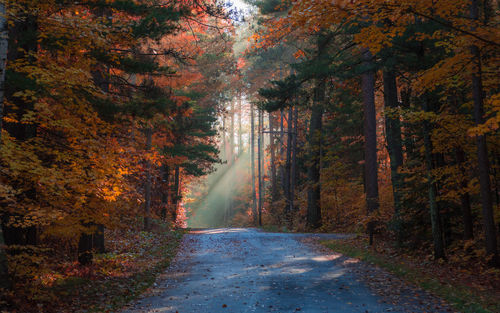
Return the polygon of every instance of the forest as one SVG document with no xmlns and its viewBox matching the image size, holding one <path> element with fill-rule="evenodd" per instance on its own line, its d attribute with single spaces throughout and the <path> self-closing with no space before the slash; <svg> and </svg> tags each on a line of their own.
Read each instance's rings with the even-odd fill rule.
<svg viewBox="0 0 500 313">
<path fill-rule="evenodd" d="M 185 242 L 182 237 L 191 228 L 258 228 L 270 232 L 355 234 L 354 238 L 334 247 L 378 254 L 397 263 L 414 263 L 417 270 L 439 277 L 448 284 L 464 284 L 484 311 L 455 306 L 465 312 L 494 312 L 500 309 L 500 2 L 496 0 L 239 0 L 234 3 L 217 0 L 0 0 L 0 311 L 17 312 L 115 312 L 149 288 Z"/>
</svg>

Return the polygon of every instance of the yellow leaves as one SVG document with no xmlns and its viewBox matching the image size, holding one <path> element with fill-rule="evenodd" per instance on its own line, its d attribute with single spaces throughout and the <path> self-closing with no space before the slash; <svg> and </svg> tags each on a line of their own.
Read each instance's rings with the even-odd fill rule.
<svg viewBox="0 0 500 313">
<path fill-rule="evenodd" d="M 468 131 L 469 136 L 473 136 L 484 135 L 490 133 L 494 134 L 498 131 L 500 123 L 500 93 L 496 93 L 486 100 L 486 107 L 490 110 L 486 115 L 490 118 L 487 118 L 484 124 L 475 127 L 471 127 Z"/>
<path fill-rule="evenodd" d="M 396 37 L 402 35 L 404 31 L 404 27 L 395 27 L 387 28 L 381 27 L 377 25 L 371 25 L 366 27 L 361 28 L 360 32 L 354 36 L 356 42 L 362 46 L 368 48 L 372 54 L 376 54 L 384 48 L 391 47 L 392 45 L 392 40 Z"/>
<path fill-rule="evenodd" d="M 470 75 L 471 71 L 470 66 L 470 56 L 464 53 L 456 54 L 439 62 L 431 68 L 421 73 L 414 85 L 416 93 L 422 94 L 427 91 L 433 91 L 436 87 L 446 85 L 452 87 L 462 85 L 464 81 L 470 80 Z"/>
<path fill-rule="evenodd" d="M 497 115 L 492 118 L 488 119 L 486 123 L 473 127 L 468 130 L 468 135 L 472 137 L 486 135 L 484 134 L 492 133 L 496 132 L 498 130 L 500 121 L 500 117 Z"/>
<path fill-rule="evenodd" d="M 38 97 L 36 96 L 36 92 L 33 90 L 21 90 L 23 91 L 18 91 L 13 94 L 12 96 L 14 97 L 23 99 L 25 101 L 36 101 Z"/>
<path fill-rule="evenodd" d="M 62 212 L 50 210 L 45 210 L 44 208 L 36 207 L 26 207 L 23 213 L 18 210 L 10 215 L 8 219 L 5 221 L 6 225 L 13 227 L 27 228 L 33 226 L 44 226 L 49 225 L 62 217 Z"/>
<path fill-rule="evenodd" d="M 122 193 L 123 192 L 122 189 L 117 186 L 113 186 L 111 187 L 104 187 L 100 189 L 100 193 L 102 198 L 106 201 L 112 202 L 117 200 L 118 198 Z"/>
</svg>

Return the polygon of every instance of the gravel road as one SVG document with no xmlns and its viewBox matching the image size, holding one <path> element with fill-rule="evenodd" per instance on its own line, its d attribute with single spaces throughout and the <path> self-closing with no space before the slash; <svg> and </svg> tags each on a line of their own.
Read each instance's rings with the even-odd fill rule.
<svg viewBox="0 0 500 313">
<path fill-rule="evenodd" d="M 184 237 L 181 250 L 168 271 L 159 279 L 154 288 L 141 299 L 128 308 L 123 312 L 174 312 L 185 313 L 198 312 L 202 313 L 223 312 L 243 313 L 248 312 L 294 312 L 321 313 L 346 312 L 449 312 L 446 308 L 438 308 L 430 309 L 425 297 L 417 303 L 407 300 L 394 303 L 390 297 L 391 293 L 401 294 L 401 290 L 391 290 L 390 285 L 386 291 L 388 298 L 368 286 L 360 275 L 348 265 L 357 261 L 335 253 L 317 249 L 312 243 L 314 238 L 337 239 L 345 235 L 268 233 L 253 229 L 210 229 L 193 231 Z M 362 263 L 355 266 L 365 267 Z"/>
</svg>

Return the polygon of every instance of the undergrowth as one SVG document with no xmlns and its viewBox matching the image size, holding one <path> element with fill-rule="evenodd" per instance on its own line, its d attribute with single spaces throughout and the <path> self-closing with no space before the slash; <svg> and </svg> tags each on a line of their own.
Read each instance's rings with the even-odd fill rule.
<svg viewBox="0 0 500 313">
<path fill-rule="evenodd" d="M 438 262 L 423 264 L 427 262 L 404 262 L 407 260 L 397 256 L 388 254 L 380 253 L 373 249 L 366 246 L 362 239 L 333 240 L 323 241 L 322 244 L 335 251 L 343 254 L 375 265 L 388 271 L 404 280 L 432 293 L 433 294 L 445 300 L 457 310 L 464 313 L 487 313 L 500 312 L 500 306 L 498 290 L 489 290 L 479 286 L 471 286 L 464 283 L 460 283 L 461 279 L 454 279 L 451 283 L 448 275 L 458 276 L 462 275 L 460 271 L 447 268 L 446 264 L 441 264 Z"/>
<path fill-rule="evenodd" d="M 13 289 L 7 297 L 9 304 L 8 312 L 112 312 L 121 308 L 147 290 L 154 282 L 159 274 L 167 268 L 177 251 L 183 232 L 158 229 L 152 232 L 139 232 L 131 231 L 108 234 L 108 253 L 95 256 L 93 264 L 88 266 L 81 266 L 76 262 L 68 262 L 54 265 L 46 269 L 43 277 L 39 277 L 36 281 L 15 284 Z"/>
</svg>

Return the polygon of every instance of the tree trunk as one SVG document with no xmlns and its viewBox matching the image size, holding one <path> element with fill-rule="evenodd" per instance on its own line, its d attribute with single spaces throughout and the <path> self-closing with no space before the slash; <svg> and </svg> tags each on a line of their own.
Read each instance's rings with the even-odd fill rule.
<svg viewBox="0 0 500 313">
<path fill-rule="evenodd" d="M 8 40 L 8 33 L 6 15 L 6 9 L 4 1 L 0 1 L 0 148 L 2 144 L 1 136 L 3 123 L 4 92 L 6 64 L 7 62 Z M 8 273 L 8 268 L 7 257 L 6 252 L 4 248 L 5 240 L 4 242 L 3 232 L 0 232 L 0 288 L 10 289 L 11 285 L 10 279 Z M 0 213 L 0 219 L 2 217 Z"/>
<path fill-rule="evenodd" d="M 491 184 L 489 174 L 489 162 L 487 148 L 486 135 L 476 135 L 479 179 L 484 231 L 485 235 L 486 250 L 488 261 L 492 266 L 500 267 L 500 260 L 497 247 L 497 231 L 494 222 L 494 218 L 491 191 Z M 476 45 L 472 45 L 471 50 L 475 64 L 475 71 L 472 76 L 472 88 L 474 108 L 474 120 L 476 126 L 484 124 L 484 106 L 482 78 L 481 57 L 479 49 Z M 478 9 L 477 0 L 471 0 L 470 17 L 474 20 L 478 20 Z"/>
<path fill-rule="evenodd" d="M 241 91 L 239 91 L 238 98 L 238 113 L 239 111 L 238 118 L 238 127 L 239 125 L 238 134 L 238 154 L 242 156 L 243 150 L 242 129 L 242 115 L 243 111 L 242 108 L 242 104 Z"/>
<path fill-rule="evenodd" d="M 228 154 L 228 148 L 226 132 L 226 118 L 225 114 L 222 118 L 222 129 L 223 147 L 222 152 L 223 150 L 223 161 L 226 161 L 226 168 L 229 169 L 230 165 L 230 158 Z M 223 226 L 225 227 L 227 226 L 228 206 L 229 206 L 228 199 L 229 196 L 228 193 L 224 193 L 223 197 L 224 197 L 223 219 Z"/>
<path fill-rule="evenodd" d="M 284 141 L 284 114 L 282 108 L 280 111 L 280 141 L 279 139 L 280 145 L 279 155 L 280 157 L 279 176 L 281 181 L 281 185 L 283 192 L 283 194 L 286 198 L 287 192 L 288 194 L 285 174 L 285 166 L 283 165 L 283 161 L 285 157 L 284 154 L 285 154 Z"/>
<path fill-rule="evenodd" d="M 464 240 L 468 240 L 473 239 L 473 221 L 471 212 L 470 197 L 468 192 L 460 193 L 460 198 L 463 224 L 464 228 L 464 232 L 463 236 Z M 455 152 L 456 152 L 456 156 L 457 164 L 462 175 L 459 185 L 460 188 L 465 189 L 467 188 L 467 182 L 465 169 L 462 167 L 465 162 L 465 153 L 461 148 L 457 148 Z"/>
<path fill-rule="evenodd" d="M 145 194 L 145 199 L 144 222 L 144 231 L 151 231 L 151 187 L 152 181 L 151 183 L 152 178 L 151 171 L 151 162 L 148 155 L 146 162 L 146 171 Z M 146 153 L 150 154 L 152 147 L 152 128 L 148 126 L 145 131 L 146 135 Z"/>
<path fill-rule="evenodd" d="M 229 167 L 233 167 L 235 160 L 235 105 L 234 98 L 231 102 L 230 111 L 230 128 L 229 132 L 230 140 L 230 150 L 229 155 L 230 159 L 229 163 Z M 227 186 L 228 189 L 226 195 L 226 202 L 227 200 L 226 209 L 227 207 L 226 214 L 226 226 L 229 226 L 231 213 L 233 206 L 233 187 L 231 184 Z"/>
<path fill-rule="evenodd" d="M 229 163 L 231 167 L 234 161 L 235 149 L 235 116 L 234 101 L 231 101 L 230 111 L 230 129 L 229 133 L 230 139 L 230 151 L 229 153 L 230 161 Z"/>
<path fill-rule="evenodd" d="M 265 144 L 264 128 L 265 122 L 264 115 L 265 115 L 264 111 L 261 111 L 260 118 L 260 122 L 259 124 L 260 128 L 261 146 L 260 144 L 261 152 L 261 165 L 262 173 L 261 177 L 262 193 L 263 204 L 262 207 L 263 209 L 265 195 L 266 183 L 265 178 L 266 174 L 265 157 Z"/>
<path fill-rule="evenodd" d="M 5 1 L 0 1 L 0 145 L 1 143 L 1 135 L 3 123 L 3 112 L 5 93 L 5 77 L 7 61 L 8 43 L 8 30 L 6 16 L 6 12 Z"/>
<path fill-rule="evenodd" d="M 161 214 L 160 214 L 163 221 L 167 221 L 167 210 L 169 203 L 169 192 L 170 194 L 169 178 L 170 170 L 168 165 L 164 164 L 162 167 L 162 175 L 161 180 L 162 178 L 161 202 Z"/>
<path fill-rule="evenodd" d="M 491 151 L 492 155 L 491 161 L 492 159 L 493 179 L 494 185 L 493 187 L 495 196 L 496 206 L 500 208 L 500 200 L 499 177 L 497 169 L 499 164 L 500 154 L 499 155 L 497 149 L 493 149 L 495 150 Z M 499 225 L 500 225 L 500 221 L 499 220 Z M 500 230 L 500 226 L 499 227 Z"/>
<path fill-rule="evenodd" d="M 362 87 L 364 114 L 364 132 L 365 176 L 365 185 L 367 209 L 368 215 L 371 215 L 378 210 L 379 205 L 378 184 L 377 142 L 376 141 L 376 115 L 374 91 L 375 83 L 375 74 L 373 70 L 369 69 L 362 74 Z M 363 62 L 366 68 L 372 66 L 371 53 L 366 48 L 363 52 Z M 368 224 L 369 242 L 371 246 L 373 244 L 374 226 L 374 222 L 371 217 Z"/>
<path fill-rule="evenodd" d="M 5 71 L 7 62 L 23 60 L 23 62 L 36 62 L 31 54 L 36 55 L 38 46 L 37 39 L 38 31 L 37 16 L 28 14 L 23 16 L 24 19 L 20 19 L 7 29 L 4 12 L 0 12 L 1 17 L 0 30 L 0 58 L 1 65 L 0 82 L 3 84 L 0 89 L 2 109 L 0 119 L 1 127 L 0 131 L 6 130 L 12 136 L 21 142 L 28 140 L 36 136 L 37 132 L 36 125 L 26 123 L 12 122 L 2 123 L 3 117 L 10 114 L 14 115 L 17 120 L 22 120 L 24 115 L 34 107 L 33 103 L 29 101 L 25 101 L 19 98 L 12 98 L 13 94 L 19 91 L 15 84 L 5 80 Z M 2 208 L 0 219 L 2 229 L 3 239 L 7 248 L 5 253 L 12 254 L 17 254 L 20 250 L 19 246 L 33 246 L 37 245 L 38 234 L 36 225 L 24 226 L 24 216 L 18 212 L 12 214 L 7 212 Z M 36 193 L 34 187 L 18 196 L 36 201 Z M 15 105 L 7 107 L 4 106 L 4 99 L 10 99 Z M 6 11 L 5 1 L 3 1 L 0 10 Z M 17 72 L 24 79 L 29 79 L 26 74 Z M 16 223 L 12 222 L 16 219 Z M 4 250 L 0 248 L 0 252 Z"/>
<path fill-rule="evenodd" d="M 176 165 L 174 172 L 174 183 L 172 197 L 172 223 L 176 223 L 177 219 L 178 205 L 181 198 L 180 191 L 180 187 L 181 183 L 180 178 L 180 166 Z"/>
<path fill-rule="evenodd" d="M 290 190 L 290 194 L 291 208 L 294 209 L 294 205 L 295 189 L 297 178 L 297 147 L 298 125 L 298 110 L 296 107 L 294 111 L 292 138 L 293 136 L 292 145 L 292 164 L 291 175 Z"/>
<path fill-rule="evenodd" d="M 394 216 L 395 229 L 398 243 L 401 244 L 402 240 L 402 230 L 401 220 L 402 198 L 403 176 L 397 171 L 403 164 L 403 158 L 400 121 L 399 115 L 395 112 L 390 112 L 390 114 L 385 116 L 386 130 L 386 140 L 390 159 L 391 175 L 391 180 L 393 188 L 394 206 L 395 211 Z M 383 75 L 385 108 L 395 110 L 398 106 L 398 99 L 397 92 L 396 77 L 393 71 L 384 71 Z"/>
<path fill-rule="evenodd" d="M 429 205 L 431 221 L 434 250 L 434 257 L 437 259 L 444 259 L 445 257 L 443 237 L 443 232 L 440 218 L 440 214 L 436 199 L 437 194 L 437 190 L 432 173 L 433 168 L 432 145 L 430 134 L 431 130 L 431 126 L 428 121 L 424 121 L 424 138 L 425 158 L 428 186 Z M 424 111 L 429 112 L 428 103 L 428 99 L 424 99 Z"/>
<path fill-rule="evenodd" d="M 94 251 L 98 253 L 105 253 L 105 241 L 104 232 L 105 228 L 103 224 L 96 224 L 96 230 L 92 237 L 92 243 Z"/>
<path fill-rule="evenodd" d="M 272 114 L 269 114 L 269 123 L 270 135 L 269 133 L 270 141 L 270 155 L 271 161 L 270 159 L 271 165 L 271 202 L 274 203 L 279 200 L 278 199 L 279 195 L 278 195 L 276 166 L 275 143 L 274 126 L 274 122 Z"/>
<path fill-rule="evenodd" d="M 262 151 L 261 147 L 262 143 L 262 134 L 261 130 L 262 122 L 261 124 L 262 119 L 261 117 L 262 113 L 259 109 L 258 120 L 259 118 L 258 139 L 258 146 L 257 144 L 258 152 L 258 191 L 259 195 L 258 200 L 258 225 L 262 227 L 262 207 L 263 203 L 262 198 L 263 194 L 262 189 L 263 189 L 262 178 Z"/>
<path fill-rule="evenodd" d="M 11 282 L 8 271 L 8 267 L 7 256 L 6 252 L 4 248 L 5 242 L 3 237 L 3 233 L 0 229 L 0 291 L 3 287 L 3 289 L 10 289 L 11 287 Z"/>
<path fill-rule="evenodd" d="M 322 125 L 323 109 L 323 104 L 325 97 L 325 89 L 326 85 L 325 81 L 322 79 L 317 81 L 317 84 L 314 90 L 314 96 L 310 122 L 309 135 L 310 152 L 309 153 L 309 165 L 307 173 L 309 186 L 308 189 L 307 216 L 307 226 L 310 228 L 317 228 L 321 226 L 321 211 L 320 202 L 321 198 L 320 187 L 320 170 Z"/>
<path fill-rule="evenodd" d="M 89 224 L 90 223 L 82 225 L 85 227 L 90 229 L 81 234 L 79 239 L 78 248 L 78 262 L 82 265 L 88 265 L 92 263 L 93 259 L 93 234 L 95 225 Z"/>
<path fill-rule="evenodd" d="M 286 172 L 285 171 L 287 189 L 286 198 L 287 201 L 285 211 L 289 213 L 293 210 L 292 209 L 291 188 L 291 179 L 292 179 L 291 175 L 292 141 L 293 113 L 293 109 L 290 105 L 289 109 L 287 123 L 287 139 L 286 162 L 285 166 Z"/>
<path fill-rule="evenodd" d="M 412 132 L 410 131 L 412 128 L 411 123 L 403 121 L 402 125 L 404 130 L 402 134 L 403 136 L 403 143 L 405 154 L 408 156 L 415 154 L 415 145 L 414 140 L 412 137 Z M 404 109 L 411 109 L 411 90 L 403 89 L 401 92 L 401 98 L 402 102 L 401 104 Z"/>
<path fill-rule="evenodd" d="M 256 192 L 255 169 L 255 128 L 254 107 L 252 103 L 251 106 L 250 110 L 251 118 L 251 128 L 250 141 L 251 141 L 250 145 L 251 155 L 252 187 L 252 209 L 253 221 L 254 225 L 257 225 L 258 220 L 257 213 L 257 201 Z"/>
<path fill-rule="evenodd" d="M 442 189 L 442 186 L 436 181 L 434 184 L 436 192 L 437 202 L 437 207 L 439 214 L 441 225 L 442 236 L 443 244 L 445 248 L 451 243 L 452 234 L 450 218 L 449 214 L 441 213 L 442 212 L 441 208 L 451 205 L 440 198 Z M 438 170 L 447 166 L 443 153 L 438 153 L 433 155 L 434 168 Z"/>
<path fill-rule="evenodd" d="M 92 72 L 92 75 L 95 86 L 99 88 L 105 93 L 109 93 L 109 74 L 107 69 L 101 66 L 96 65 Z M 96 252 L 101 253 L 105 253 L 105 241 L 104 232 L 105 226 L 101 223 L 96 223 L 96 231 L 93 235 L 92 240 L 93 241 L 92 245 Z M 105 8 L 100 8 L 95 11 L 96 16 L 101 17 L 110 15 L 110 10 Z M 104 53 L 106 51 L 101 51 Z"/>
</svg>

